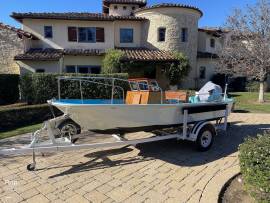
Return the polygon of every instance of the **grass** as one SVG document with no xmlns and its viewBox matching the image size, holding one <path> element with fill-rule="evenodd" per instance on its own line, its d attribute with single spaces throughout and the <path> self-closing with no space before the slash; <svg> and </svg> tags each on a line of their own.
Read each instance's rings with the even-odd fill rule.
<svg viewBox="0 0 270 203">
<path fill-rule="evenodd" d="M 41 128 L 42 124 L 34 124 L 36 125 L 32 125 L 28 126 L 15 129 L 11 130 L 12 131 L 0 132 L 0 139 L 2 139 L 14 136 L 28 133 L 33 132 Z"/>
<path fill-rule="evenodd" d="M 265 96 L 266 103 L 259 103 L 258 100 L 258 93 L 254 92 L 236 92 L 229 94 L 235 99 L 236 103 L 235 106 L 235 110 L 239 112 L 261 113 L 270 113 L 270 93 L 266 93 Z"/>
</svg>

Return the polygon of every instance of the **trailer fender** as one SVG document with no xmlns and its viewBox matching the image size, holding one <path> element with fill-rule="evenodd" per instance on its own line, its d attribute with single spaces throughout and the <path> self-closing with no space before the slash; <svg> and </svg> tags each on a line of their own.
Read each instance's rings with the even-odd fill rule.
<svg viewBox="0 0 270 203">
<path fill-rule="evenodd" d="M 199 122 L 195 124 L 194 125 L 191 131 L 190 136 L 190 140 L 192 141 L 196 141 L 198 137 L 198 135 L 200 131 L 204 126 L 208 125 L 212 125 L 215 132 L 215 136 L 216 134 L 216 130 L 214 126 L 211 122 L 207 121 L 203 121 Z"/>
</svg>

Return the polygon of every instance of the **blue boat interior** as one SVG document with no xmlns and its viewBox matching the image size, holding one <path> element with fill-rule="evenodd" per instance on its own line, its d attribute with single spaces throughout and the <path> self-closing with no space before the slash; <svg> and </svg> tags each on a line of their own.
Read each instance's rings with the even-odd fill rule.
<svg viewBox="0 0 270 203">
<path fill-rule="evenodd" d="M 58 100 L 54 100 L 54 102 L 64 104 L 112 104 L 111 101 L 111 99 L 82 99 L 84 100 L 78 99 L 62 99 Z M 126 103 L 122 100 L 124 99 L 114 99 L 113 102 L 113 104 L 124 104 Z M 194 98 L 190 98 L 189 101 L 189 103 L 206 103 L 204 102 L 198 101 Z M 167 102 L 169 103 L 167 104 L 176 104 L 183 103 L 176 100 L 172 100 Z M 225 102 L 233 102 L 233 99 L 229 98 L 225 98 Z M 207 101 L 210 102 L 212 101 Z"/>
<path fill-rule="evenodd" d="M 82 99 L 84 100 L 78 99 L 61 99 L 59 100 L 55 100 L 56 103 L 67 104 L 111 104 L 111 99 Z M 113 102 L 113 104 L 124 104 L 124 101 L 121 99 L 114 99 Z"/>
</svg>

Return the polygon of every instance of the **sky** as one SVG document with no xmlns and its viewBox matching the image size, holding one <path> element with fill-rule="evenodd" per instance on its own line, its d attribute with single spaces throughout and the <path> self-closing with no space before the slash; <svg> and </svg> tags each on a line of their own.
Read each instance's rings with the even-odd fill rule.
<svg viewBox="0 0 270 203">
<path fill-rule="evenodd" d="M 13 19 L 9 17 L 12 12 L 95 12 L 93 13 L 101 12 L 102 8 L 102 0 L 22 0 L 0 0 L 0 22 L 11 25 L 16 27 L 20 27 L 20 24 Z M 244 8 L 248 4 L 254 4 L 257 0 L 148 0 L 148 5 L 151 5 L 159 3 L 178 3 L 190 5 L 195 6 L 199 8 L 203 11 L 204 15 L 199 22 L 199 26 L 202 27 L 208 26 L 209 27 L 218 27 L 223 26 L 226 20 L 227 16 L 231 14 L 232 10 L 235 8 Z"/>
</svg>

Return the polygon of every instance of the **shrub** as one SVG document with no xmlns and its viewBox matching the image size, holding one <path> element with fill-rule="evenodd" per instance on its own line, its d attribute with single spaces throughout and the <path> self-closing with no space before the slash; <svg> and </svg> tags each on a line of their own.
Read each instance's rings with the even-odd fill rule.
<svg viewBox="0 0 270 203">
<path fill-rule="evenodd" d="M 13 74 L 0 74 L 0 105 L 7 104 L 11 104 L 17 102 L 19 98 L 19 75 Z"/>
<path fill-rule="evenodd" d="M 26 106 L 12 107 L 0 110 L 0 121 L 1 125 L 0 127 L 0 131 L 5 131 L 34 124 L 37 124 L 49 119 L 52 118 L 52 114 L 48 105 L 47 104 L 43 104 L 41 105 L 34 105 Z M 54 111 L 57 116 L 58 116 L 62 114 L 60 111 L 55 108 L 54 107 Z"/>
<path fill-rule="evenodd" d="M 176 85 L 180 84 L 181 80 L 186 76 L 188 75 L 190 68 L 189 62 L 188 59 L 183 53 L 179 52 L 175 52 L 174 55 L 178 60 L 179 61 L 171 64 L 170 63 L 169 69 L 165 72 L 167 72 L 167 76 L 169 80 L 171 85 Z"/>
<path fill-rule="evenodd" d="M 260 135 L 256 138 L 248 138 L 240 147 L 240 153 L 239 155 L 241 171 L 245 182 L 245 187 L 250 194 L 259 202 L 270 202 L 270 134 L 266 134 L 264 135 Z"/>
<path fill-rule="evenodd" d="M 119 50 L 111 49 L 110 51 L 109 49 L 105 56 L 102 63 L 102 73 L 107 74 L 117 73 L 121 72 L 121 63 L 120 61 L 124 54 L 123 52 Z"/>
<path fill-rule="evenodd" d="M 21 77 L 21 84 L 22 98 L 30 104 L 37 104 L 46 103 L 50 99 L 58 97 L 58 87 L 57 78 L 64 75 L 67 76 L 87 76 L 104 77 L 113 78 L 111 77 L 118 78 L 127 79 L 129 75 L 125 74 L 113 74 L 101 75 L 103 74 L 96 75 L 90 74 L 92 75 L 66 74 L 52 74 L 37 73 L 33 74 L 28 74 Z M 82 82 L 82 90 L 84 99 L 91 98 L 111 98 L 111 88 L 107 88 L 103 85 L 84 82 Z M 61 98 L 69 98 L 76 99 L 81 98 L 80 85 L 79 81 L 72 81 L 62 80 L 60 84 L 61 84 Z M 116 85 L 126 86 L 125 87 L 126 90 L 128 83 L 125 83 L 117 81 Z M 105 83 L 109 83 L 109 81 L 99 80 Z"/>
</svg>

